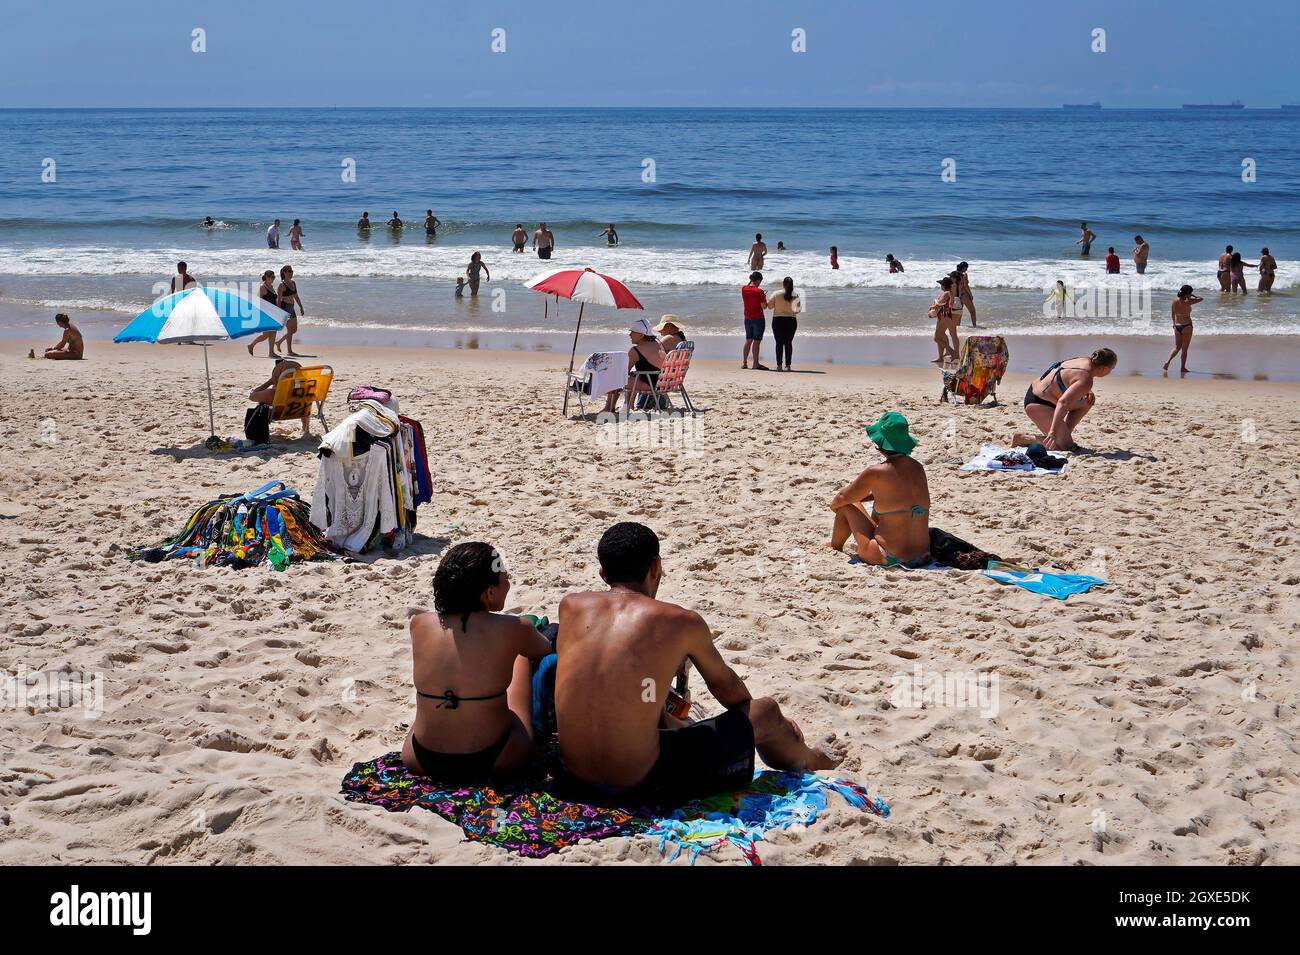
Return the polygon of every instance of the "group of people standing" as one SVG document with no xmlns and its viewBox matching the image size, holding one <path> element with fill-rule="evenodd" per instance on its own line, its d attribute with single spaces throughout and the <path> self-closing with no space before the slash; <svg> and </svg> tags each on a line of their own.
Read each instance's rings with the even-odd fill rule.
<svg viewBox="0 0 1300 955">
<path fill-rule="evenodd" d="M 1277 264 L 1268 247 L 1262 247 L 1259 263 L 1245 262 L 1240 252 L 1234 250 L 1233 245 L 1227 245 L 1224 252 L 1219 255 L 1217 275 L 1221 291 L 1235 293 L 1248 294 L 1244 274 L 1245 268 L 1256 268 L 1260 271 L 1257 289 L 1260 293 L 1270 293 L 1274 283 Z"/>
<path fill-rule="evenodd" d="M 938 353 L 932 363 L 940 364 L 959 359 L 960 349 L 957 329 L 961 322 L 964 310 L 970 313 L 972 327 L 977 329 L 977 314 L 968 277 L 969 264 L 963 260 L 951 273 L 937 280 L 941 291 L 928 310 L 928 316 L 936 322 L 934 337 Z"/>
</svg>

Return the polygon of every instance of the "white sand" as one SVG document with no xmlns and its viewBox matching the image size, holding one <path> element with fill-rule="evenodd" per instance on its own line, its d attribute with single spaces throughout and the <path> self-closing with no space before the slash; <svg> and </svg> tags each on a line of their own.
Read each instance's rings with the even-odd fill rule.
<svg viewBox="0 0 1300 955">
<path fill-rule="evenodd" d="M 593 542 L 613 520 L 642 519 L 664 538 L 667 598 L 700 610 L 753 692 L 774 695 L 810 736 L 836 730 L 849 741 L 842 773 L 887 798 L 894 814 L 885 821 L 836 805 L 810 830 L 778 834 L 762 848 L 764 862 L 1043 863 L 1300 863 L 1296 696 L 1299 385 L 1107 378 L 1079 441 L 1103 453 L 1077 460 L 1063 479 L 960 474 L 955 467 L 983 441 L 1023 426 L 1024 376 L 1009 376 L 1000 409 L 938 406 L 938 373 L 820 366 L 820 374 L 776 375 L 702 363 L 690 373 L 702 415 L 694 449 L 641 452 L 598 446 L 595 426 L 560 419 L 559 356 L 504 352 L 330 351 L 338 377 L 329 410 L 337 421 L 349 385 L 390 385 L 428 432 L 438 493 L 419 515 L 425 539 L 405 558 L 294 567 L 284 574 L 127 563 L 122 550 L 175 532 L 195 505 L 282 478 L 309 498 L 315 482 L 314 442 L 290 442 L 263 456 L 212 456 L 199 448 L 207 427 L 200 354 L 194 348 L 94 345 L 88 363 L 26 361 L 27 343 L 0 344 L 0 578 L 0 670 L 102 670 L 107 698 L 101 719 L 46 707 L 0 713 L 0 862 L 352 863 L 399 862 L 520 863 L 514 855 L 463 842 L 459 830 L 429 813 L 393 814 L 345 803 L 337 789 L 349 765 L 397 747 L 412 711 L 406 620 L 426 607 L 441 542 L 485 539 L 504 550 L 515 578 L 511 609 L 551 613 L 566 590 L 597 585 Z M 856 567 L 826 549 L 829 497 L 874 456 L 863 445 L 862 423 L 891 407 L 909 415 L 931 478 L 934 523 L 1009 558 L 1106 575 L 1113 585 L 1061 604 L 966 572 L 909 573 Z M 891 708 L 891 675 L 981 670 L 998 677 L 998 715 L 958 707 Z M 236 345 L 213 349 L 219 432 L 239 432 L 247 390 L 268 371 Z M 548 863 L 659 860 L 651 841 L 615 839 L 563 850 Z"/>
</svg>

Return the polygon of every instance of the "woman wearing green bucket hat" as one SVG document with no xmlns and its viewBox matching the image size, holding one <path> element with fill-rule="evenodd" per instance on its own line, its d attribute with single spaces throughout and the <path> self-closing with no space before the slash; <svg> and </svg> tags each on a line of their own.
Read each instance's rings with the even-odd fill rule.
<svg viewBox="0 0 1300 955">
<path fill-rule="evenodd" d="M 831 543 L 832 550 L 840 551 L 851 535 L 857 541 L 859 559 L 866 563 L 887 566 L 921 567 L 930 563 L 928 513 L 930 498 L 924 467 L 909 455 L 918 442 L 910 434 L 907 420 L 901 413 L 890 411 L 866 428 L 867 435 L 886 459 L 867 468 L 831 501 L 830 508 L 835 514 Z M 872 509 L 868 514 L 865 503 L 871 501 Z"/>
</svg>

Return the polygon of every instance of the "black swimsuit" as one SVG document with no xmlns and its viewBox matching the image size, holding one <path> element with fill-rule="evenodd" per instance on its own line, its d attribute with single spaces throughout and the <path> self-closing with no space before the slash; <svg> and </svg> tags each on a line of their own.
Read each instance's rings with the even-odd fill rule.
<svg viewBox="0 0 1300 955">
<path fill-rule="evenodd" d="M 417 762 L 425 775 L 442 781 L 455 782 L 479 780 L 490 776 L 501 753 L 509 742 L 513 726 L 508 726 L 496 742 L 477 752 L 448 754 L 431 750 L 422 745 L 412 732 L 411 736 L 412 748 Z M 439 695 L 425 693 L 417 689 L 417 696 L 440 701 L 437 708 L 457 709 L 461 702 L 491 700 L 506 696 L 506 690 L 488 696 L 474 697 L 460 697 L 450 689 Z"/>
<path fill-rule="evenodd" d="M 1055 370 L 1055 383 L 1063 395 L 1067 388 L 1061 375 L 1062 362 L 1057 362 L 1048 368 L 1040 377 L 1039 382 L 1044 380 Z M 1049 401 L 1037 395 L 1034 391 L 1032 382 L 1026 393 L 1024 403 L 1026 407 L 1036 403 L 1052 408 L 1056 408 L 1056 402 Z"/>
</svg>

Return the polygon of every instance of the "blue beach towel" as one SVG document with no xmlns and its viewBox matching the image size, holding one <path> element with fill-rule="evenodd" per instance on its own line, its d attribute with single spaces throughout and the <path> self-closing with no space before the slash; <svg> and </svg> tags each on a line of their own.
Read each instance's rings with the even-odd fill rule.
<svg viewBox="0 0 1300 955">
<path fill-rule="evenodd" d="M 1074 594 L 1085 593 L 1094 587 L 1107 585 L 1106 581 L 1091 576 L 1030 570 L 1012 565 L 993 562 L 983 574 L 1000 583 L 1014 585 L 1035 593 L 1063 600 Z"/>
</svg>

